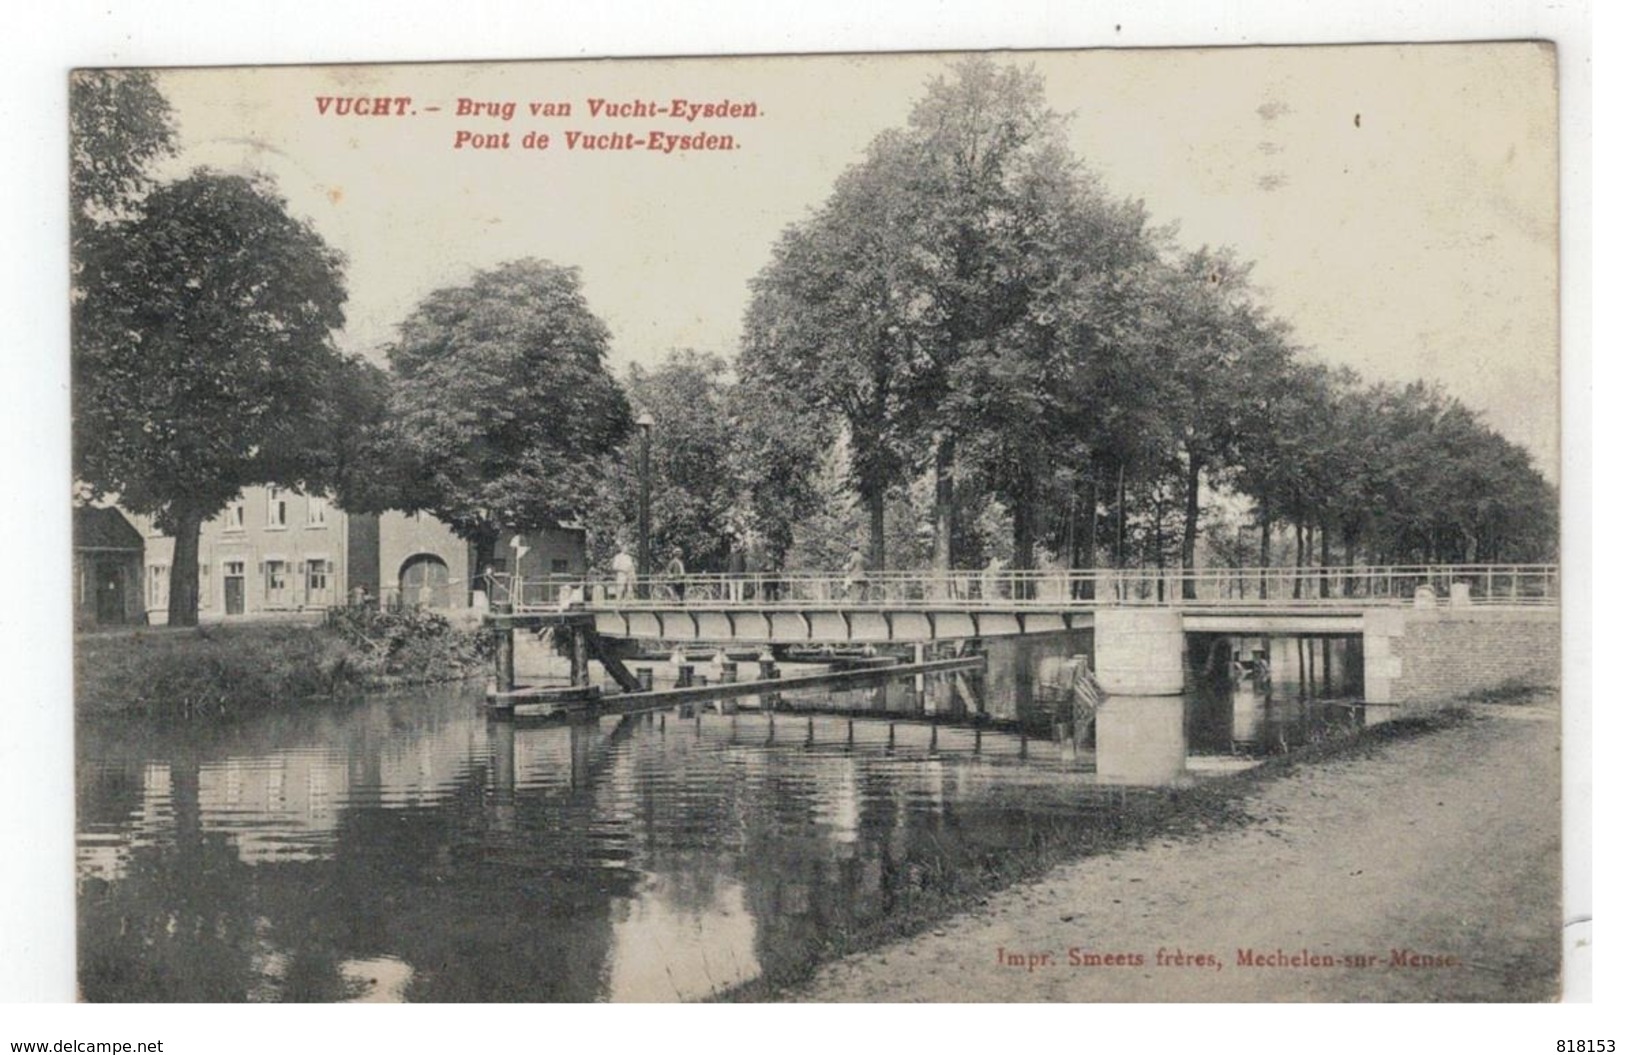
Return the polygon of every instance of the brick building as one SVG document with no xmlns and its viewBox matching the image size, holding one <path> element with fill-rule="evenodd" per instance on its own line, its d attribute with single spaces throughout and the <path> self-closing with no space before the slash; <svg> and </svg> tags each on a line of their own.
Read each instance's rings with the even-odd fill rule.
<svg viewBox="0 0 1625 1055">
<path fill-rule="evenodd" d="M 473 602 L 474 547 L 456 536 L 446 524 L 427 514 L 348 514 L 323 498 L 272 486 L 247 488 L 222 514 L 202 525 L 199 542 L 199 621 L 292 615 L 350 602 L 363 594 L 371 603 L 418 605 L 443 610 L 468 608 Z M 495 570 L 533 579 L 551 575 L 582 575 L 586 573 L 585 531 L 573 526 L 525 533 L 518 548 L 507 535 L 500 542 Z M 148 624 L 165 622 L 174 542 L 143 517 L 134 517 L 143 550 L 137 595 Z M 513 555 L 524 550 L 516 570 Z"/>
</svg>

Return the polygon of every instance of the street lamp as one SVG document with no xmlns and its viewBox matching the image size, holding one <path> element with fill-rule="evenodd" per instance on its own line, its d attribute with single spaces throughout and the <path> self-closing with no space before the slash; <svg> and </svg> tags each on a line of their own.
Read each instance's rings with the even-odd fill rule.
<svg viewBox="0 0 1625 1055">
<path fill-rule="evenodd" d="M 650 412 L 644 411 L 635 421 L 639 436 L 639 488 L 637 565 L 640 596 L 647 596 L 649 578 L 651 574 L 650 533 L 650 504 L 651 496 L 650 463 L 651 437 L 654 420 Z"/>
</svg>

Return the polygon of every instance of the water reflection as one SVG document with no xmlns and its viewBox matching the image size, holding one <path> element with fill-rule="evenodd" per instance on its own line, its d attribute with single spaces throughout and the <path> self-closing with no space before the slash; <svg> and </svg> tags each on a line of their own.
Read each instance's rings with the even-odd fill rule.
<svg viewBox="0 0 1625 1055">
<path fill-rule="evenodd" d="M 1189 783 L 1369 720 L 1359 708 L 1299 700 L 1285 680 L 1268 693 L 1208 686 L 1183 698 L 1111 698 L 1088 729 L 1062 729 L 1042 687 L 1048 666 L 1086 646 L 1075 639 L 1005 644 L 984 676 L 905 678 L 837 694 L 788 693 L 725 713 L 667 714 L 553 727 L 487 723 L 474 697 L 432 693 L 274 716 L 228 728 L 161 729 L 134 723 L 91 724 L 81 731 L 78 781 L 81 987 L 88 1000 L 506 1001 L 690 999 L 806 962 L 834 933 L 888 914 L 921 895 L 953 890 L 1003 857 L 1111 820 L 1134 789 Z"/>
</svg>

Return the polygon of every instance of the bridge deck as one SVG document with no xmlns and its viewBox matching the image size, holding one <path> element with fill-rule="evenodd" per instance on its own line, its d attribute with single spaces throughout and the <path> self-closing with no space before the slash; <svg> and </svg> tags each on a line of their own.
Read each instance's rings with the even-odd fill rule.
<svg viewBox="0 0 1625 1055">
<path fill-rule="evenodd" d="M 800 574 L 700 575 L 614 581 L 561 577 L 543 581 L 499 581 L 495 625 L 536 629 L 557 624 L 589 625 L 605 637 L 776 643 L 813 642 L 913 642 L 1093 629 L 1098 611 L 1131 608 L 1178 609 L 1188 632 L 1289 633 L 1360 633 L 1368 611 L 1437 603 L 1454 607 L 1555 607 L 1559 600 L 1557 567 L 1552 565 L 1217 569 L 1192 573 L 1119 570 L 1020 572 L 911 572 L 856 575 Z"/>
</svg>

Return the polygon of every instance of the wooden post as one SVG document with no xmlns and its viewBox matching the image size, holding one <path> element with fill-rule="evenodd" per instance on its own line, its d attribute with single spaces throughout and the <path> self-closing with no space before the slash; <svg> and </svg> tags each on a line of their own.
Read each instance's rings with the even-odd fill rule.
<svg viewBox="0 0 1625 1055">
<path fill-rule="evenodd" d="M 934 708 L 927 707 L 925 677 L 922 673 L 913 677 L 913 686 L 917 703 L 925 710 L 930 713 L 934 713 Z M 925 662 L 925 643 L 915 643 L 912 647 L 912 655 L 914 663 L 919 664 Z"/>
<path fill-rule="evenodd" d="M 498 631 L 497 636 L 496 669 L 496 687 L 499 692 L 512 692 L 515 684 L 514 665 L 514 630 L 509 627 Z"/>
<path fill-rule="evenodd" d="M 587 686 L 590 682 L 589 660 L 586 634 L 579 628 L 573 628 L 569 630 L 571 637 L 571 686 Z"/>
</svg>

